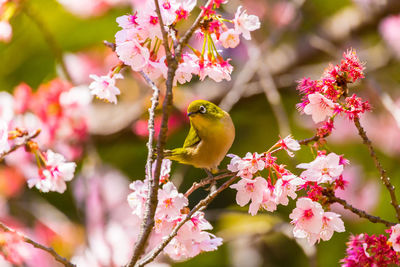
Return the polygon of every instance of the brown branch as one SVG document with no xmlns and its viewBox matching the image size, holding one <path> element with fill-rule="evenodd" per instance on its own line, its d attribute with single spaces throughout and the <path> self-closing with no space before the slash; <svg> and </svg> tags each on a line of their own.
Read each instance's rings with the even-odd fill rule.
<svg viewBox="0 0 400 267">
<path fill-rule="evenodd" d="M 233 176 L 233 177 L 224 183 L 223 185 L 213 192 L 210 193 L 207 197 L 202 200 L 188 213 L 184 219 L 177 224 L 173 230 L 168 236 L 169 237 L 164 238 L 162 243 L 161 243 L 155 248 L 151 251 L 139 262 L 134 267 L 141 267 L 145 265 L 155 259 L 159 254 L 169 243 L 177 234 L 180 228 L 198 211 L 205 209 L 219 193 L 220 193 L 236 180 L 237 176 Z"/>
<path fill-rule="evenodd" d="M 348 203 L 343 199 L 336 197 L 333 192 L 325 189 L 323 193 L 328 199 L 329 203 L 337 203 L 341 205 L 346 209 L 357 215 L 362 218 L 364 218 L 368 220 L 373 223 L 381 223 L 388 227 L 395 225 L 395 223 L 391 222 L 385 220 L 380 218 L 381 217 L 371 215 L 362 210 L 358 209 L 354 207 Z"/>
<path fill-rule="evenodd" d="M 68 267 L 76 267 L 76 265 L 75 265 L 70 262 L 65 258 L 59 255 L 53 248 L 49 247 L 47 247 L 41 244 L 36 242 L 23 234 L 16 231 L 17 230 L 12 229 L 4 224 L 5 223 L 0 222 L 0 227 L 3 231 L 8 232 L 15 234 L 20 237 L 23 241 L 30 244 L 36 248 L 40 249 L 44 251 L 45 251 L 53 256 L 55 260 Z"/>
<path fill-rule="evenodd" d="M 379 172 L 381 176 L 381 179 L 383 183 L 386 187 L 389 192 L 391 199 L 391 205 L 394 207 L 398 221 L 400 221 L 400 207 L 397 200 L 395 193 L 395 187 L 391 184 L 390 179 L 387 175 L 386 171 L 383 168 L 367 135 L 363 127 L 361 126 L 360 121 L 358 117 L 354 118 L 354 123 L 358 131 L 358 133 L 362 139 L 364 144 L 368 147 L 369 153 L 374 162 L 375 165 Z"/>
<path fill-rule="evenodd" d="M 188 189 L 184 195 L 186 196 L 184 197 L 189 197 L 189 195 L 193 193 L 196 190 L 208 184 L 210 184 L 217 180 L 232 176 L 232 175 L 236 175 L 236 173 L 228 172 L 229 173 L 224 173 L 217 176 L 212 177 L 208 177 L 204 179 L 197 183 L 198 182 L 193 183 L 193 185 Z"/>
<path fill-rule="evenodd" d="M 36 130 L 36 132 L 29 136 L 25 137 L 24 141 L 21 142 L 13 145 L 9 150 L 4 152 L 0 154 L 0 161 L 6 156 L 11 153 L 18 149 L 19 148 L 26 145 L 29 141 L 35 138 L 40 134 L 41 130 Z"/>
<path fill-rule="evenodd" d="M 320 140 L 321 139 L 325 138 L 329 136 L 329 134 L 325 134 L 325 135 L 321 137 L 322 136 L 317 135 L 313 136 L 313 137 L 300 140 L 297 140 L 297 142 L 301 145 L 307 145 L 312 142 L 316 142 Z"/>
<path fill-rule="evenodd" d="M 164 146 L 165 148 L 168 129 L 168 120 L 172 104 L 173 94 L 172 90 L 174 77 L 178 64 L 175 58 L 171 54 L 168 43 L 168 35 L 164 27 L 158 0 L 155 0 L 156 10 L 159 19 L 161 30 L 163 34 L 163 42 L 167 58 L 168 71 L 166 83 L 166 94 L 163 103 L 161 128 L 158 136 L 157 147 L 156 146 L 157 154 L 156 165 L 153 177 L 150 172 L 148 188 L 149 188 L 146 204 L 146 208 L 143 221 L 142 222 L 141 229 L 138 240 L 135 245 L 134 251 L 129 263 L 129 267 L 133 267 L 136 263 L 143 252 L 151 232 L 154 225 L 154 218 L 158 200 L 158 191 L 160 174 L 162 161 L 164 157 Z M 149 165 L 153 156 L 154 155 L 153 151 L 152 144 L 147 144 L 152 147 L 149 152 L 147 165 Z M 149 139 L 151 134 L 149 133 Z"/>
</svg>

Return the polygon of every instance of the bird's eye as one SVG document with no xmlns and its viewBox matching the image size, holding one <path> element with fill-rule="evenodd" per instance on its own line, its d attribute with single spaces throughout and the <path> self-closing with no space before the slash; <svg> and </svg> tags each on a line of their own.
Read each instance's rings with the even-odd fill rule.
<svg viewBox="0 0 400 267">
<path fill-rule="evenodd" d="M 199 112 L 203 114 L 206 113 L 206 108 L 204 106 L 200 106 L 199 108 Z"/>
</svg>

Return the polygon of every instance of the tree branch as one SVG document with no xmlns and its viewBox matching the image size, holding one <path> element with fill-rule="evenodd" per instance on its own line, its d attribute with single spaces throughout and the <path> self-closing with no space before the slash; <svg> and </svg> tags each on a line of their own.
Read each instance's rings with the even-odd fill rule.
<svg viewBox="0 0 400 267">
<path fill-rule="evenodd" d="M 36 242 L 28 237 L 20 233 L 15 230 L 10 228 L 4 224 L 5 223 L 0 222 L 0 227 L 3 231 L 8 232 L 15 234 L 20 237 L 23 241 L 30 244 L 36 248 L 40 249 L 44 251 L 45 251 L 53 256 L 55 260 L 68 267 L 76 267 L 76 265 L 75 265 L 70 262 L 65 258 L 59 255 L 53 248 L 49 247 L 47 247 L 41 244 Z"/>
<path fill-rule="evenodd" d="M 18 149 L 19 148 L 26 145 L 29 141 L 35 138 L 40 134 L 41 130 L 37 130 L 35 133 L 29 136 L 25 137 L 24 141 L 21 142 L 13 145 L 9 150 L 4 152 L 0 154 L 0 161 L 6 156 L 11 153 Z"/>
<path fill-rule="evenodd" d="M 198 182 L 193 183 L 193 185 L 188 189 L 184 195 L 186 196 L 184 197 L 189 197 L 189 195 L 193 193 L 196 190 L 208 184 L 210 184 L 215 181 L 218 180 L 235 175 L 236 175 L 236 173 L 228 172 L 229 173 L 224 173 L 217 176 L 212 177 L 208 177 L 204 179 L 197 183 Z"/>
<path fill-rule="evenodd" d="M 232 178 L 227 181 L 220 187 L 215 191 L 211 193 L 205 198 L 198 203 L 186 216 L 183 220 L 178 223 L 173 230 L 168 236 L 169 237 L 164 238 L 163 242 L 161 243 L 144 257 L 139 263 L 134 266 L 137 267 L 141 267 L 155 259 L 159 254 L 169 243 L 177 234 L 180 228 L 198 211 L 205 209 L 219 193 L 220 193 L 236 180 L 237 176 L 233 176 Z"/>
<path fill-rule="evenodd" d="M 381 223 L 388 227 L 395 225 L 395 223 L 387 221 L 376 216 L 371 215 L 362 210 L 358 209 L 354 207 L 348 203 L 343 199 L 336 197 L 332 191 L 324 189 L 323 193 L 328 199 L 329 203 L 337 203 L 341 205 L 346 209 L 349 210 L 360 217 L 368 220 L 373 223 Z"/>
<path fill-rule="evenodd" d="M 391 205 L 394 207 L 398 221 L 400 221 L 400 207 L 397 200 L 395 193 L 395 187 L 391 184 L 390 179 L 387 175 L 386 171 L 383 168 L 367 135 L 363 127 L 361 126 L 360 121 L 358 117 L 354 118 L 354 123 L 358 131 L 358 133 L 362 139 L 364 144 L 368 147 L 369 153 L 374 162 L 375 165 L 379 172 L 381 176 L 381 179 L 383 183 L 386 187 L 390 194 L 391 200 Z"/>
<path fill-rule="evenodd" d="M 164 150 L 168 129 L 168 120 L 172 104 L 173 94 L 172 90 L 174 77 L 178 64 L 175 58 L 171 54 L 168 43 L 168 35 L 165 30 L 158 1 L 159 0 L 155 0 L 156 10 L 159 19 L 161 30 L 163 34 L 163 43 L 167 57 L 168 73 L 166 83 L 166 94 L 163 103 L 161 128 L 158 136 L 157 147 L 157 154 L 156 165 L 153 177 L 150 172 L 148 188 L 149 188 L 146 204 L 146 208 L 144 218 L 142 222 L 141 229 L 138 240 L 135 245 L 134 251 L 129 264 L 130 267 L 134 266 L 143 252 L 151 232 L 154 225 L 154 218 L 158 200 L 158 191 L 160 174 L 162 161 L 164 157 Z M 152 158 L 154 153 L 152 147 L 148 155 Z M 148 146 L 152 146 L 152 144 L 148 144 Z M 149 137 L 150 139 L 150 132 Z"/>
</svg>

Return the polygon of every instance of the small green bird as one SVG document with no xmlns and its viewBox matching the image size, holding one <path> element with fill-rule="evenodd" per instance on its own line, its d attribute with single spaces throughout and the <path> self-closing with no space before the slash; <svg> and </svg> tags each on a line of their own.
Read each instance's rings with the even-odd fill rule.
<svg viewBox="0 0 400 267">
<path fill-rule="evenodd" d="M 195 167 L 205 169 L 209 175 L 209 171 L 214 173 L 218 171 L 218 166 L 225 156 L 233 143 L 235 136 L 235 127 L 229 114 L 211 102 L 204 100 L 196 100 L 191 102 L 186 113 L 189 117 L 191 126 L 188 134 L 184 142 L 183 147 L 165 151 L 166 158 L 177 161 L 184 164 L 192 165 Z"/>
</svg>

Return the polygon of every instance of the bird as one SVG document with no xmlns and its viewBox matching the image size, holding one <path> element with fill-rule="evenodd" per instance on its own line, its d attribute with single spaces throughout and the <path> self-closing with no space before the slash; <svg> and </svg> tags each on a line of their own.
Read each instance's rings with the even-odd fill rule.
<svg viewBox="0 0 400 267">
<path fill-rule="evenodd" d="M 195 167 L 204 169 L 209 177 L 218 172 L 218 166 L 225 156 L 232 145 L 235 137 L 235 128 L 232 120 L 229 114 L 213 103 L 205 100 L 195 100 L 189 104 L 187 111 L 187 115 L 190 121 L 190 129 L 182 147 L 164 151 L 165 157 L 183 164 L 191 165 Z"/>
</svg>

